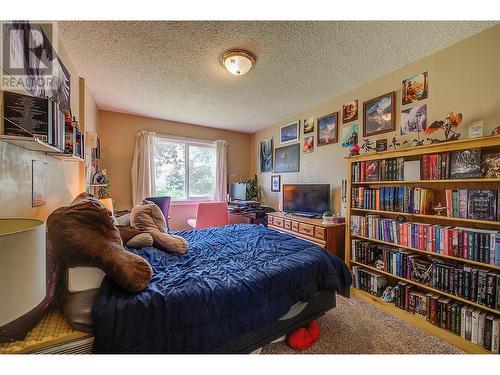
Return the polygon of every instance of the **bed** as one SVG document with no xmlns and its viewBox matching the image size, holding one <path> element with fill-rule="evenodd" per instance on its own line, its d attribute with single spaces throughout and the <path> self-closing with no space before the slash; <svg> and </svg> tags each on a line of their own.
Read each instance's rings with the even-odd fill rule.
<svg viewBox="0 0 500 375">
<path fill-rule="evenodd" d="M 238 224 L 221 227 L 175 232 L 188 240 L 191 249 L 183 256 L 167 254 L 152 247 L 129 250 L 148 260 L 154 271 L 153 279 L 145 290 L 137 294 L 126 292 L 105 276 L 94 300 L 92 312 L 94 343 L 94 353 L 239 353 L 250 352 L 284 334 L 291 332 L 334 307 L 336 294 L 348 296 L 351 283 L 350 273 L 343 261 L 317 246 L 303 240 L 256 225 Z"/>
</svg>

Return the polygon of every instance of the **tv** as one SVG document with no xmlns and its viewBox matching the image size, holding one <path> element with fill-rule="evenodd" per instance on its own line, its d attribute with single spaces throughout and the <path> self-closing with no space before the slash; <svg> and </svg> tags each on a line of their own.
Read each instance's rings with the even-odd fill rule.
<svg viewBox="0 0 500 375">
<path fill-rule="evenodd" d="M 233 200 L 239 200 L 243 201 L 246 200 L 246 187 L 247 189 L 246 183 L 232 183 L 230 186 L 230 198 Z"/>
<path fill-rule="evenodd" d="M 330 184 L 283 184 L 283 211 L 287 213 L 292 213 L 298 215 L 310 217 L 319 217 L 326 211 L 330 210 Z"/>
</svg>

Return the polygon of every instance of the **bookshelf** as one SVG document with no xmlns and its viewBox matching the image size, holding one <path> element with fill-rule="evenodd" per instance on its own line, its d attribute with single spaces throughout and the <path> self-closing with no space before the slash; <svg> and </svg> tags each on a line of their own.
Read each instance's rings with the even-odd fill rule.
<svg viewBox="0 0 500 375">
<path fill-rule="evenodd" d="M 498 218 L 494 221 L 460 217 L 438 216 L 431 213 L 412 213 L 393 210 L 357 208 L 353 201 L 355 188 L 380 189 L 385 187 L 429 189 L 439 195 L 448 190 L 466 189 L 471 190 L 496 190 L 500 188 L 500 178 L 453 178 L 421 180 L 415 179 L 391 181 L 382 180 L 370 181 L 353 180 L 352 171 L 355 164 L 363 162 L 378 161 L 400 158 L 409 161 L 421 160 L 423 155 L 440 154 L 477 148 L 481 149 L 482 154 L 496 152 L 500 152 L 500 135 L 433 144 L 425 146 L 373 153 L 364 154 L 346 158 L 347 170 L 347 188 L 346 239 L 346 262 L 351 270 L 355 266 L 362 270 L 387 277 L 388 285 L 395 286 L 401 281 L 425 295 L 431 293 L 446 300 L 462 303 L 464 307 L 471 307 L 496 319 L 500 318 L 500 310 L 482 304 L 480 300 L 475 298 L 468 299 L 454 293 L 455 289 L 447 291 L 419 281 L 412 276 L 398 274 L 364 262 L 353 260 L 352 251 L 353 240 L 361 241 L 372 246 L 377 245 L 389 250 L 390 254 L 401 252 L 416 257 L 420 256 L 429 262 L 447 262 L 458 266 L 470 267 L 476 270 L 500 273 L 500 265 L 481 261 L 448 253 L 436 252 L 416 246 L 371 235 L 362 235 L 358 233 L 352 233 L 353 217 L 372 215 L 378 219 L 394 219 L 403 220 L 407 223 L 456 228 L 478 232 L 486 230 L 500 233 L 500 222 Z M 384 302 L 378 297 L 366 291 L 352 287 L 352 294 L 405 321 L 456 346 L 468 353 L 492 354 L 489 350 L 437 325 L 433 324 L 420 315 L 412 313 L 391 303 Z M 395 221 L 395 226 L 401 228 L 400 223 Z M 497 201 L 500 200 L 500 190 L 497 194 Z M 381 199 L 377 196 L 374 200 Z M 354 227 L 355 232 L 359 229 Z"/>
</svg>

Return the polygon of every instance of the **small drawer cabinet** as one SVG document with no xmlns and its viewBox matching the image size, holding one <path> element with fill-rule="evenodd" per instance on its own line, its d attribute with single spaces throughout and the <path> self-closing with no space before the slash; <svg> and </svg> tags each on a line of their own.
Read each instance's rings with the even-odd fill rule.
<svg viewBox="0 0 500 375">
<path fill-rule="evenodd" d="M 324 248 L 333 254 L 344 260 L 345 234 L 345 224 L 323 224 L 321 219 L 312 219 L 304 218 L 279 212 L 268 213 L 268 227 L 281 232 L 287 233 L 316 244 Z"/>
</svg>

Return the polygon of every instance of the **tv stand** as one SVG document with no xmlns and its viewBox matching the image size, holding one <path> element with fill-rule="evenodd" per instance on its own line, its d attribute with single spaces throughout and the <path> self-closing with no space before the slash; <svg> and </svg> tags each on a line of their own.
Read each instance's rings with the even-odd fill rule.
<svg viewBox="0 0 500 375">
<path fill-rule="evenodd" d="M 289 214 L 282 212 L 272 212 L 268 214 L 268 228 L 289 234 L 307 241 L 311 242 L 324 248 L 333 254 L 344 260 L 345 247 L 344 243 L 345 235 L 345 223 L 333 224 L 323 224 L 321 219 L 316 219 L 300 216 L 296 214 Z"/>
</svg>

